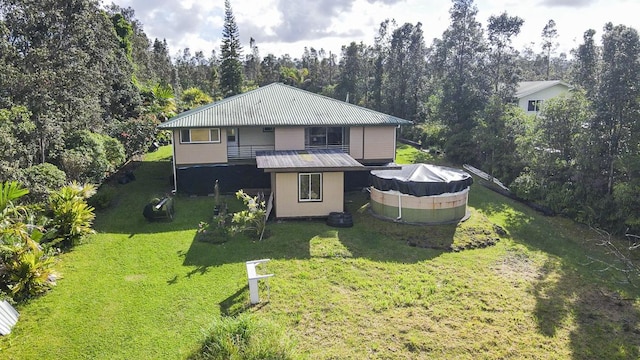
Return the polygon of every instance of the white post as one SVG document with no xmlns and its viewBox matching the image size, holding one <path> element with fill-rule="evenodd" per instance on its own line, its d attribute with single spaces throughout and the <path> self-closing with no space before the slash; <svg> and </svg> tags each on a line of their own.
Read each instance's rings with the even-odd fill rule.
<svg viewBox="0 0 640 360">
<path fill-rule="evenodd" d="M 265 279 L 269 277 L 273 276 L 273 274 L 259 275 L 256 272 L 256 266 L 262 263 L 270 262 L 270 259 L 262 259 L 260 260 L 246 261 L 246 266 L 248 281 L 250 297 L 250 302 L 252 305 L 260 302 L 259 296 L 258 285 L 258 281 L 261 279 Z"/>
</svg>

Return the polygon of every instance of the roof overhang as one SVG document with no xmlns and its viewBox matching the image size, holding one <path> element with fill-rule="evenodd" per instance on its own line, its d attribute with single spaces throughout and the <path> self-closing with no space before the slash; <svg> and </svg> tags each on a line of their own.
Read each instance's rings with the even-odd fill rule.
<svg viewBox="0 0 640 360">
<path fill-rule="evenodd" d="M 398 169 L 401 167 L 395 166 L 364 166 L 348 154 L 338 149 L 315 149 L 311 150 L 290 150 L 268 151 L 260 151 L 256 152 L 256 163 L 258 168 L 262 169 L 266 172 L 280 173 L 285 172 L 333 172 L 356 171 L 366 171 L 383 168 L 390 169 Z"/>
</svg>

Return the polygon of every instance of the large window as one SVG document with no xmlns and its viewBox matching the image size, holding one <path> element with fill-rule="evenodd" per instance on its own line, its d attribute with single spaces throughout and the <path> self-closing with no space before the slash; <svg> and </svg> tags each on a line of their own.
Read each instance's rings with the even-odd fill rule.
<svg viewBox="0 0 640 360">
<path fill-rule="evenodd" d="M 348 145 L 347 128 L 341 127 L 307 127 L 305 130 L 305 146 L 310 147 L 325 148 L 335 146 Z"/>
<path fill-rule="evenodd" d="M 322 201 L 322 173 L 299 173 L 299 201 L 303 202 L 316 201 Z"/>
<path fill-rule="evenodd" d="M 185 129 L 181 130 L 180 135 L 181 143 L 220 143 L 220 128 L 212 128 L 210 129 Z"/>
<path fill-rule="evenodd" d="M 529 100 L 528 103 L 528 111 L 536 111 L 536 112 L 540 111 L 541 106 L 542 104 L 542 100 Z"/>
</svg>

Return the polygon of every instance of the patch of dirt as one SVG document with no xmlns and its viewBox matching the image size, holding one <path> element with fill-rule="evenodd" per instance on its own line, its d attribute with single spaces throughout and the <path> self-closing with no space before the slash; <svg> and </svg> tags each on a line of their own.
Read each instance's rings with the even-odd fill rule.
<svg viewBox="0 0 640 360">
<path fill-rule="evenodd" d="M 516 284 L 520 280 L 531 282 L 540 278 L 542 271 L 539 265 L 525 253 L 517 250 L 508 250 L 507 254 L 492 267 L 498 274 Z"/>
<path fill-rule="evenodd" d="M 143 280 L 146 278 L 146 275 L 142 274 L 129 274 L 131 275 L 126 275 L 124 278 L 125 281 L 135 282 Z"/>
</svg>

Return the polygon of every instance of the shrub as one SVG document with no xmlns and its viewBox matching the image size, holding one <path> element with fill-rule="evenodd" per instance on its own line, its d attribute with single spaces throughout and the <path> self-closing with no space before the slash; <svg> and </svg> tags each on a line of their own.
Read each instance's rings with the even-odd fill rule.
<svg viewBox="0 0 640 360">
<path fill-rule="evenodd" d="M 49 211 L 50 211 L 52 235 L 48 236 L 46 240 L 51 241 L 52 245 L 60 243 L 63 247 L 69 247 L 75 245 L 83 238 L 87 235 L 93 233 L 91 226 L 95 217 L 94 208 L 88 205 L 86 200 L 95 194 L 95 187 L 90 184 L 80 185 L 76 182 L 62 188 L 50 196 L 49 203 Z"/>
<path fill-rule="evenodd" d="M 112 186 L 104 185 L 99 188 L 97 192 L 87 200 L 88 204 L 96 209 L 102 210 L 107 208 L 111 205 L 116 194 L 116 189 Z"/>
<path fill-rule="evenodd" d="M 93 133 L 86 130 L 83 130 L 72 133 L 66 141 L 66 149 L 61 156 L 61 163 L 70 180 L 82 182 L 101 183 L 106 176 L 106 174 L 114 168 L 110 162 L 107 156 L 104 145 L 104 139 L 102 135 Z"/>
<path fill-rule="evenodd" d="M 100 135 L 102 140 L 106 159 L 110 165 L 108 171 L 112 172 L 117 169 L 124 163 L 126 159 L 126 155 L 124 147 L 118 140 L 114 138 L 107 135 Z"/>
<path fill-rule="evenodd" d="M 55 165 L 48 163 L 43 163 L 26 168 L 21 170 L 19 176 L 25 186 L 31 190 L 28 196 L 29 199 L 36 202 L 42 202 L 47 199 L 51 192 L 64 186 L 67 180 L 65 172 L 59 169 Z"/>
<path fill-rule="evenodd" d="M 284 335 L 282 328 L 273 323 L 262 320 L 249 314 L 242 314 L 236 317 L 224 317 L 215 321 L 200 349 L 188 358 L 193 360 L 216 359 L 222 360 L 233 359 L 283 359 L 292 359 L 296 358 L 292 341 Z"/>
<path fill-rule="evenodd" d="M 48 290 L 54 283 L 55 279 L 52 267 L 54 261 L 52 249 L 43 250 L 38 243 L 43 237 L 43 228 L 32 222 L 28 223 L 26 221 L 34 219 L 28 208 L 14 203 L 30 192 L 17 182 L 6 182 L 0 184 L 0 293 L 10 293 L 14 300 L 23 300 L 40 294 Z"/>
<path fill-rule="evenodd" d="M 233 214 L 232 222 L 237 225 L 232 226 L 231 231 L 232 233 L 245 232 L 252 232 L 256 238 L 262 239 L 266 226 L 266 205 L 263 199 L 258 196 L 252 197 L 244 192 L 243 190 L 236 191 L 236 197 L 241 200 L 242 200 L 247 209 Z"/>
<path fill-rule="evenodd" d="M 3 264 L 0 268 L 0 290 L 10 293 L 15 301 L 22 301 L 42 294 L 48 291 L 51 287 L 55 285 L 56 274 L 53 270 L 53 266 L 55 262 L 54 254 L 52 249 L 43 250 L 33 239 L 28 238 L 22 239 L 14 237 L 12 242 L 8 237 L 4 237 L 5 244 L 0 247 L 0 257 Z"/>
</svg>

